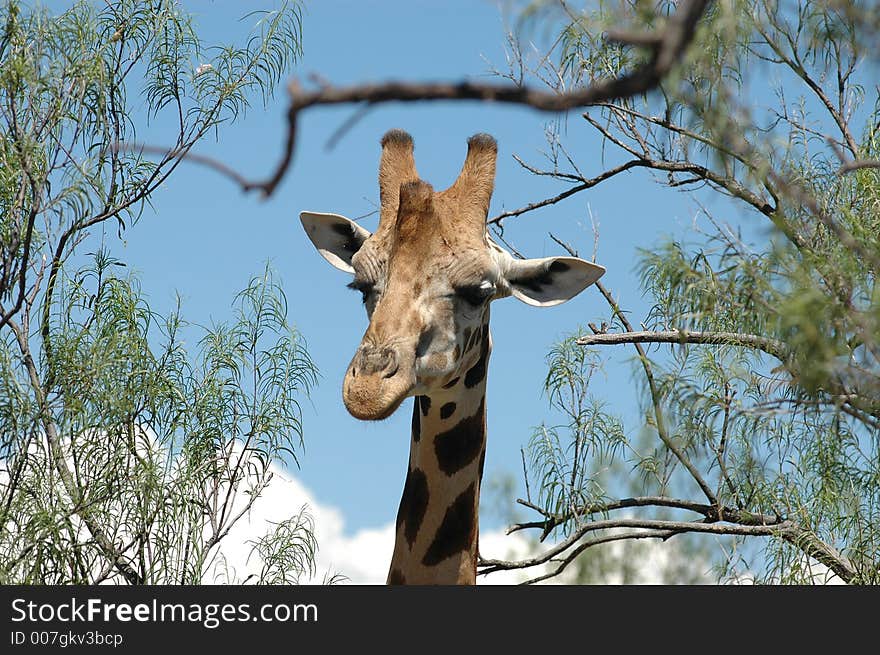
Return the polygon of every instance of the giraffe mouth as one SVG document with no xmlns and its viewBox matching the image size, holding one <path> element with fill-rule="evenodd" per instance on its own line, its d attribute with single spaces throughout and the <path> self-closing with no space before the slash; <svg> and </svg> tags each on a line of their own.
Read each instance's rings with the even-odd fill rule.
<svg viewBox="0 0 880 655">
<path fill-rule="evenodd" d="M 363 366 L 364 357 L 356 355 L 347 372 L 343 384 L 343 400 L 347 410 L 354 417 L 361 420 L 383 420 L 395 412 L 404 399 L 408 397 L 416 386 L 412 366 L 401 366 L 396 357 L 393 362 L 379 370 Z"/>
<path fill-rule="evenodd" d="M 382 420 L 391 416 L 408 396 L 415 386 L 411 384 L 401 385 L 393 385 L 398 388 L 387 388 L 392 385 L 384 384 L 380 381 L 366 381 L 363 377 L 357 378 L 358 382 L 349 382 L 350 377 L 346 375 L 346 381 L 343 386 L 343 399 L 347 410 L 354 417 L 360 420 Z"/>
</svg>

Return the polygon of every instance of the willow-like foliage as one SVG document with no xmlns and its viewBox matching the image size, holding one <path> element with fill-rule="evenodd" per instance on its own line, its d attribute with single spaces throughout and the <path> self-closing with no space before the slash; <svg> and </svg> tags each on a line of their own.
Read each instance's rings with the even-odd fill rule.
<svg viewBox="0 0 880 655">
<path fill-rule="evenodd" d="M 689 50 L 657 92 L 587 108 L 582 127 L 571 118 L 565 130 L 593 130 L 604 142 L 601 165 L 607 170 L 629 160 L 653 174 L 656 183 L 693 197 L 701 229 L 679 233 L 641 252 L 635 273 L 653 307 L 646 316 L 630 315 L 607 289 L 609 312 L 552 352 L 547 387 L 551 403 L 571 420 L 562 429 L 541 427 L 530 445 L 532 497 L 542 518 L 533 525 L 572 538 L 569 554 L 591 537 L 589 522 L 627 516 L 628 539 L 669 539 L 688 532 L 712 532 L 720 553 L 715 558 L 720 578 L 793 583 L 824 582 L 835 577 L 851 583 L 880 583 L 880 293 L 876 284 L 880 258 L 880 97 L 876 88 L 878 6 L 874 3 L 797 0 L 750 2 L 710 2 Z M 547 44 L 532 72 L 556 89 L 573 88 L 604 76 L 620 74 L 652 56 L 648 34 L 661 34 L 679 3 L 628 1 L 531 4 L 520 27 Z M 637 349 L 633 366 L 643 417 L 626 426 L 608 410 L 601 390 L 590 387 L 591 374 L 608 347 Z M 569 184 L 595 176 L 596 159 L 566 147 L 566 134 L 550 129 L 550 169 L 541 171 Z M 599 472 L 614 466 L 639 474 L 637 486 L 599 480 Z M 520 51 L 515 60 L 520 67 L 531 61 Z"/>
<path fill-rule="evenodd" d="M 222 542 L 270 484 L 274 462 L 297 462 L 304 440 L 299 404 L 316 380 L 316 371 L 300 336 L 288 321 L 288 305 L 279 282 L 268 268 L 231 300 L 236 314 L 231 322 L 206 329 L 187 324 L 178 309 L 165 317 L 154 312 L 124 263 L 107 254 L 107 222 L 120 234 L 143 215 L 153 193 L 180 163 L 179 155 L 245 112 L 256 97 L 265 103 L 300 53 L 301 15 L 297 3 L 246 17 L 254 26 L 242 45 L 214 47 L 202 42 L 191 19 L 177 2 L 122 0 L 114 2 L 77 2 L 64 8 L 8 2 L 0 11 L 0 416 L 0 583 L 109 583 L 196 584 L 223 576 L 226 581 L 294 582 L 314 574 L 315 541 L 309 515 L 302 509 L 254 541 L 254 573 L 223 568 Z M 169 127 L 175 150 L 151 161 L 134 147 L 142 103 L 150 120 Z"/>
</svg>

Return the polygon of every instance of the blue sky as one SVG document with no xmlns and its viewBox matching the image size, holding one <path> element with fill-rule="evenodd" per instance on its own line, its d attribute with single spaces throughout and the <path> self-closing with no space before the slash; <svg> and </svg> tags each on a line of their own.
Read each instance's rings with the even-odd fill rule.
<svg viewBox="0 0 880 655">
<path fill-rule="evenodd" d="M 489 215 L 558 193 L 563 184 L 529 174 L 512 159 L 513 153 L 540 167 L 545 125 L 555 117 L 519 107 L 450 103 L 378 105 L 356 124 L 332 151 L 325 147 L 328 138 L 353 111 L 354 107 L 314 108 L 302 115 L 294 165 L 273 197 L 266 201 L 242 193 L 232 182 L 203 167 L 185 163 L 153 197 L 155 212 L 149 212 L 119 240 L 108 238 L 108 246 L 137 272 L 155 310 L 170 311 L 179 292 L 185 318 L 204 325 L 230 318 L 232 297 L 269 261 L 279 274 L 290 303 L 290 318 L 304 336 L 321 374 L 319 386 L 303 405 L 306 443 L 299 470 L 291 471 L 321 503 L 339 508 L 350 531 L 385 524 L 394 520 L 406 470 L 410 416 L 409 404 L 381 424 L 360 422 L 347 415 L 341 400 L 341 378 L 367 324 L 359 295 L 345 288 L 347 276 L 327 265 L 308 242 L 297 217 L 301 210 L 328 211 L 355 217 L 372 211 L 379 199 L 376 179 L 380 136 L 394 126 L 414 135 L 419 174 L 439 189 L 452 183 L 462 163 L 468 135 L 483 131 L 495 136 L 499 144 L 497 183 Z M 391 79 L 450 80 L 486 77 L 492 67 L 505 68 L 505 22 L 498 3 L 478 0 L 386 2 L 323 0 L 309 3 L 304 12 L 304 55 L 293 74 L 302 79 L 314 72 L 335 85 Z M 651 247 L 665 235 L 687 232 L 698 210 L 688 197 L 657 185 L 646 172 L 633 171 L 557 205 L 507 221 L 505 236 L 521 251 L 533 257 L 565 253 L 547 236 L 551 231 L 590 256 L 593 245 L 590 212 L 600 226 L 597 261 L 608 268 L 604 281 L 638 322 L 647 310 L 634 269 L 638 247 Z M 546 354 L 554 342 L 590 321 L 607 317 L 609 311 L 597 290 L 591 289 L 556 309 L 535 309 L 508 298 L 493 305 L 492 329 L 495 346 L 489 371 L 487 481 L 513 475 L 521 488 L 520 450 L 535 426 L 548 416 L 547 399 L 541 393 Z M 220 130 L 219 140 L 202 143 L 197 152 L 221 158 L 246 175 L 259 178 L 273 168 L 281 149 L 286 99 L 282 88 L 266 111 L 257 103 L 243 119 Z M 186 2 L 206 43 L 240 42 L 254 20 L 238 21 L 248 9 L 272 4 L 193 1 Z M 606 376 L 593 380 L 594 391 L 622 414 L 630 433 L 639 425 L 630 349 L 610 351 Z M 604 171 L 600 143 L 575 112 L 569 118 L 566 142 L 586 176 Z M 160 123 L 139 135 L 146 140 L 165 145 Z M 488 514 L 483 526 L 498 527 L 500 518 Z M 374 216 L 363 223 L 372 230 Z"/>
</svg>

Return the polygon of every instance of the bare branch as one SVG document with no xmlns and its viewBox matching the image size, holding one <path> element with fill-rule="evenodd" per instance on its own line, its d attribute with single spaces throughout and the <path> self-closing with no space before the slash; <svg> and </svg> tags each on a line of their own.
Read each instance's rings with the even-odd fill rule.
<svg viewBox="0 0 880 655">
<path fill-rule="evenodd" d="M 863 169 L 876 168 L 880 168 L 880 160 L 864 159 L 860 159 L 843 163 L 838 171 L 839 174 L 844 174 Z"/>
<path fill-rule="evenodd" d="M 582 517 L 597 514 L 606 514 L 616 510 L 640 507 L 662 507 L 690 511 L 702 515 L 707 522 L 724 521 L 744 525 L 774 525 L 782 522 L 782 517 L 751 513 L 744 510 L 722 507 L 662 496 L 640 496 L 642 497 L 627 498 L 607 503 L 596 503 L 561 514 L 549 514 L 543 509 L 529 502 L 518 499 L 518 503 L 536 511 L 544 516 L 545 520 L 515 524 L 506 530 L 508 534 L 522 530 L 542 528 L 542 542 L 552 530 L 575 517 Z"/>
<path fill-rule="evenodd" d="M 818 539 L 814 533 L 799 526 L 792 524 L 781 532 L 781 537 L 786 541 L 829 568 L 845 582 L 851 582 L 856 578 L 857 574 L 851 563 L 834 548 Z"/>
<path fill-rule="evenodd" d="M 192 142 L 185 146 L 170 149 L 162 147 L 149 145 L 137 142 L 117 142 L 112 145 L 113 152 L 123 152 L 162 155 L 162 164 L 175 159 L 183 159 L 204 165 L 215 170 L 219 173 L 230 178 L 240 186 L 245 187 L 249 184 L 246 178 L 240 175 L 232 168 L 220 161 L 206 156 L 190 152 Z"/>
<path fill-rule="evenodd" d="M 742 158 L 740 154 L 729 149 L 722 143 L 715 141 L 704 135 L 677 124 L 666 118 L 648 115 L 626 106 L 612 103 L 596 103 L 596 106 L 608 109 L 616 113 L 622 113 L 629 116 L 660 127 L 703 144 L 726 155 L 733 157 L 750 168 L 754 168 L 753 164 Z M 582 115 L 585 119 L 588 115 Z"/>
<path fill-rule="evenodd" d="M 520 259 L 526 259 L 526 257 L 512 244 L 503 236 L 503 226 L 497 226 L 497 225 L 493 227 L 493 231 L 496 238 L 503 243 L 506 248 L 516 257 Z"/>
<path fill-rule="evenodd" d="M 579 542 L 582 537 L 591 532 L 608 529 L 629 528 L 668 531 L 674 533 L 703 533 L 721 535 L 754 536 L 784 536 L 785 534 L 798 535 L 803 539 L 807 538 L 804 531 L 786 520 L 776 524 L 766 525 L 750 525 L 715 523 L 629 518 L 591 521 L 578 529 L 570 537 L 532 558 L 516 562 L 486 559 L 481 562 L 487 573 L 497 570 L 535 566 L 545 563 L 560 555 Z M 815 545 L 818 552 L 820 546 Z"/>
<path fill-rule="evenodd" d="M 622 30 L 611 29 L 606 31 L 604 35 L 606 42 L 655 49 L 659 47 L 662 43 L 662 34 L 651 32 L 646 33 L 640 32 L 630 32 Z"/>
<path fill-rule="evenodd" d="M 539 169 L 528 164 L 521 158 L 515 154 L 511 157 L 522 167 L 535 175 L 552 177 L 560 179 L 564 179 L 575 182 L 580 182 L 585 179 L 582 175 L 567 173 L 558 170 L 548 171 Z"/>
<path fill-rule="evenodd" d="M 672 331 L 647 331 L 585 335 L 577 339 L 578 345 L 609 345 L 642 343 L 697 344 L 724 345 L 744 346 L 762 351 L 784 362 L 788 361 L 791 353 L 783 342 L 771 338 L 748 334 L 728 332 L 703 332 L 680 330 Z"/>
<path fill-rule="evenodd" d="M 520 215 L 544 207 L 555 204 L 575 194 L 590 188 L 620 173 L 636 167 L 647 166 L 643 160 L 631 160 L 617 167 L 610 169 L 595 177 L 585 180 L 580 184 L 552 197 L 526 205 L 517 209 L 503 212 L 488 220 L 488 224 L 499 224 L 506 218 Z"/>
<path fill-rule="evenodd" d="M 676 534 L 670 531 L 634 531 L 625 533 L 605 536 L 582 541 L 572 552 L 567 555 L 554 570 L 546 574 L 528 580 L 525 584 L 534 584 L 557 576 L 563 572 L 567 566 L 583 552 L 589 548 L 605 543 L 617 541 L 643 539 L 659 539 L 664 540 Z"/>
<path fill-rule="evenodd" d="M 851 563 L 837 551 L 817 538 L 815 534 L 788 520 L 766 525 L 750 525 L 719 523 L 691 522 L 628 518 L 590 522 L 583 526 L 570 537 L 542 553 L 533 557 L 517 561 L 482 559 L 479 564 L 481 575 L 503 570 L 525 569 L 548 563 L 577 545 L 551 574 L 539 576 L 528 582 L 537 582 L 557 575 L 581 553 L 589 547 L 613 541 L 648 538 L 667 539 L 677 534 L 696 533 L 721 535 L 779 537 L 790 543 L 829 568 L 845 582 L 853 582 L 857 574 Z M 604 535 L 594 539 L 581 541 L 586 534 L 599 530 L 620 528 L 638 530 L 619 534 Z"/>
<path fill-rule="evenodd" d="M 394 81 L 345 87 L 334 87 L 326 84 L 313 91 L 303 91 L 295 80 L 288 85 L 290 103 L 287 114 L 288 129 L 281 158 L 274 171 L 265 180 L 249 181 L 220 162 L 207 157 L 200 157 L 194 161 L 209 166 L 233 180 L 246 192 L 257 191 L 265 198 L 272 194 L 290 166 L 295 148 L 297 123 L 300 112 L 315 106 L 361 103 L 368 105 L 395 101 L 404 102 L 451 100 L 470 100 L 524 105 L 540 111 L 560 112 L 597 103 L 623 99 L 645 93 L 655 88 L 681 58 L 694 36 L 696 25 L 711 0 L 682 0 L 677 11 L 667 20 L 663 31 L 651 39 L 654 44 L 652 56 L 630 72 L 615 78 L 600 80 L 586 87 L 563 93 L 540 90 L 515 84 L 494 84 L 465 81 L 456 83 L 442 82 L 417 83 Z M 185 153 L 184 157 L 193 159 L 192 155 Z"/>
<path fill-rule="evenodd" d="M 582 117 L 594 127 L 608 140 L 632 155 L 636 157 L 642 167 L 672 173 L 685 173 L 695 176 L 728 193 L 732 196 L 745 201 L 761 213 L 769 217 L 774 218 L 777 208 L 755 192 L 746 187 L 743 183 L 731 176 L 719 173 L 702 165 L 687 161 L 677 161 L 651 158 L 647 152 L 640 153 L 616 137 L 589 114 L 585 113 Z M 736 158 L 744 161 L 742 154 L 733 154 Z"/>
<path fill-rule="evenodd" d="M 756 22 L 755 27 L 758 32 L 777 56 L 812 90 L 826 108 L 838 127 L 848 148 L 854 156 L 858 154 L 858 146 L 849 129 L 847 121 L 830 100 L 820 85 L 812 78 L 799 59 L 794 48 L 791 57 L 785 54 L 779 44 Z"/>
</svg>

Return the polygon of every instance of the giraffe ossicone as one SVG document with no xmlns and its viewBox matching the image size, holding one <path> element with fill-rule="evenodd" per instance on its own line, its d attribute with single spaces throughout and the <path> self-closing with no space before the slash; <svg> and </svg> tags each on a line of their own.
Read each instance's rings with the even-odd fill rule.
<svg viewBox="0 0 880 655">
<path fill-rule="evenodd" d="M 390 416 L 407 397 L 414 397 L 409 464 L 397 518 L 396 538 L 388 578 L 390 584 L 473 584 L 476 579 L 479 493 L 486 446 L 485 389 L 491 345 L 489 318 L 491 301 L 511 295 L 532 306 L 553 306 L 569 300 L 601 277 L 605 268 L 572 256 L 517 260 L 488 237 L 486 220 L 494 185 L 497 144 L 491 136 L 481 133 L 470 138 L 464 164 L 453 186 L 438 193 L 417 175 L 411 136 L 402 130 L 391 130 L 384 135 L 379 169 L 380 217 L 375 233 L 338 214 L 301 212 L 302 225 L 316 249 L 331 265 L 353 276 L 349 286 L 361 293 L 370 322 L 343 379 L 343 400 L 348 411 L 358 419 L 379 420 Z"/>
</svg>

